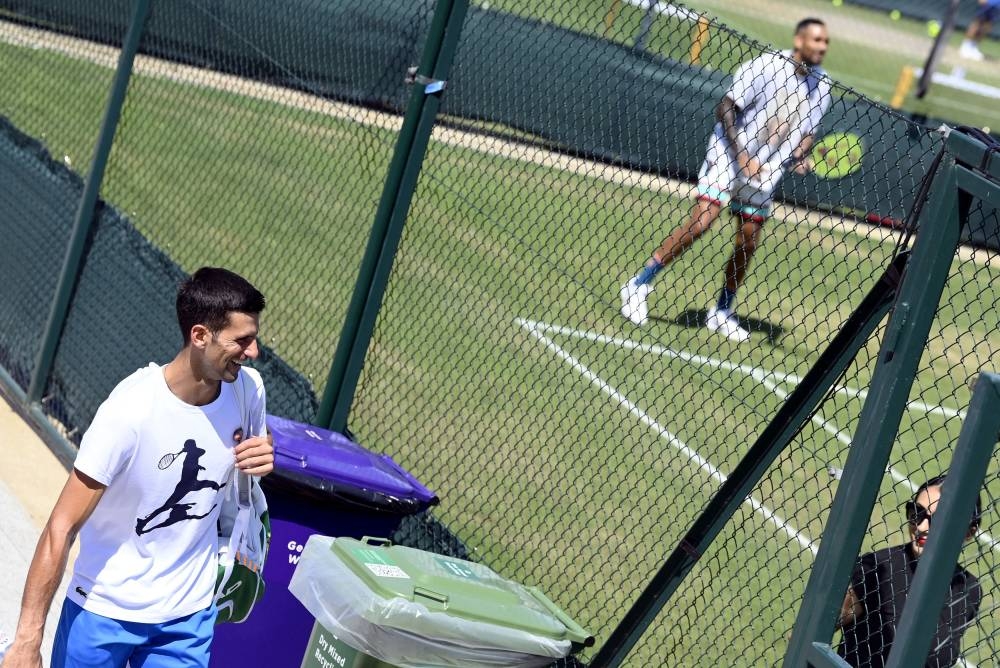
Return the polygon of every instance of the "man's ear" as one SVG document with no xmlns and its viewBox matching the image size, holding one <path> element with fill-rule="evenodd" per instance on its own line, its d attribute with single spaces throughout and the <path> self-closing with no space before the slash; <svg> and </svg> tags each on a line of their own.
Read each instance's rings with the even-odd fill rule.
<svg viewBox="0 0 1000 668">
<path fill-rule="evenodd" d="M 190 334 L 190 340 L 192 347 L 204 350 L 213 336 L 211 332 L 204 324 L 196 324 L 192 326 Z"/>
</svg>

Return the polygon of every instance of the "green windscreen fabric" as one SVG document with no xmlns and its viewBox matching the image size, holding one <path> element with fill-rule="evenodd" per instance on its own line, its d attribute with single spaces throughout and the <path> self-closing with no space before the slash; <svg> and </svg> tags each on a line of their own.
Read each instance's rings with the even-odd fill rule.
<svg viewBox="0 0 1000 668">
<path fill-rule="evenodd" d="M 4 258 L 0 265 L 0 285 L 4 286 L 0 298 L 0 364 L 23 390 L 27 390 L 45 325 L 81 189 L 80 180 L 63 165 L 54 161 L 40 144 L 17 131 L 6 119 L 0 117 L 0 228 L 3 236 Z"/>
</svg>

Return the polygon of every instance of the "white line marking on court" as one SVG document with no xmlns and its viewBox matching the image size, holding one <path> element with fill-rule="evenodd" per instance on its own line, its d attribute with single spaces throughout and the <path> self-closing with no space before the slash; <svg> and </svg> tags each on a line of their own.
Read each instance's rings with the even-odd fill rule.
<svg viewBox="0 0 1000 668">
<path fill-rule="evenodd" d="M 938 83 L 942 85 L 967 92 L 971 92 L 987 98 L 996 99 L 1000 99 L 1000 88 L 986 84 L 965 79 L 964 76 L 957 76 L 954 74 L 948 74 L 940 72 L 933 72 L 931 78 L 933 83 Z M 923 74 L 923 68 L 916 68 L 914 71 L 914 77 L 921 77 Z"/>
<path fill-rule="evenodd" d="M 593 373 L 590 369 L 543 334 L 533 321 L 518 318 L 516 322 L 603 392 L 634 415 L 647 426 L 720 484 L 726 481 L 726 475 L 651 417 L 645 411 L 608 383 Z M 754 511 L 759 513 L 815 556 L 818 551 L 811 539 L 752 496 L 748 496 L 746 501 Z"/>
<path fill-rule="evenodd" d="M 627 4 L 643 9 L 647 10 L 651 9 L 655 12 L 662 15 L 692 22 L 698 22 L 701 17 L 701 15 L 694 11 L 668 3 L 651 0 L 625 0 Z"/>
<path fill-rule="evenodd" d="M 676 351 L 658 344 L 647 344 L 634 341 L 537 321 L 517 319 L 528 326 L 537 328 L 543 331 L 561 334 L 600 343 L 609 344 L 629 350 L 636 350 L 677 359 L 728 371 L 739 371 L 761 382 L 778 382 L 799 385 L 804 378 L 796 374 L 739 364 L 682 351 Z M 948 418 L 957 417 L 964 420 L 967 414 L 963 411 L 943 406 L 914 401 L 907 404 L 907 408 L 923 412 L 929 415 L 937 415 Z M 868 390 L 847 386 L 836 387 L 835 393 L 863 400 L 868 396 Z"/>
<path fill-rule="evenodd" d="M 586 368 L 540 332 L 554 333 L 604 344 L 609 344 L 628 350 L 636 350 L 722 370 L 742 372 L 763 385 L 783 400 L 790 394 L 777 383 L 799 384 L 803 378 L 799 375 L 745 365 L 668 348 L 659 344 L 649 344 L 522 318 L 516 318 L 516 322 L 534 335 L 576 367 Z M 957 417 L 964 421 L 967 412 L 943 406 L 914 401 L 907 404 L 907 409 L 948 418 Z M 852 438 L 830 421 L 817 414 L 811 420 L 846 446 L 851 446 Z M 896 483 L 905 485 L 913 495 L 918 486 L 907 476 L 890 465 L 886 471 Z M 836 387 L 836 393 L 863 400 L 868 396 L 868 390 L 846 386 Z M 976 536 L 978 542 L 1000 553 L 1000 544 L 988 532 L 979 531 Z M 588 370 L 598 382 L 598 387 L 611 386 Z M 635 406 L 622 396 L 621 401 L 630 406 Z M 751 505 L 756 502 L 751 498 Z"/>
</svg>

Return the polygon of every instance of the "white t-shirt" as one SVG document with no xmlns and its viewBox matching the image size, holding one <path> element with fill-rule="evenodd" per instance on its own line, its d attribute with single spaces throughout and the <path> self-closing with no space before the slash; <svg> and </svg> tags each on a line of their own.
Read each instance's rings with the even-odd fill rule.
<svg viewBox="0 0 1000 668">
<path fill-rule="evenodd" d="M 736 124 L 741 143 L 751 157 L 756 157 L 764 166 L 764 171 L 779 180 L 783 165 L 792 155 L 802 138 L 815 132 L 831 103 L 830 84 L 819 67 L 813 67 L 803 76 L 796 71 L 797 66 L 791 59 L 791 51 L 780 54 L 766 53 L 741 65 L 736 72 L 726 96 L 732 99 L 739 109 Z M 720 151 L 728 152 L 729 142 L 720 121 L 714 128 L 713 139 Z"/>
<path fill-rule="evenodd" d="M 220 395 L 207 406 L 191 406 L 180 399 L 168 389 L 162 367 L 151 363 L 123 380 L 104 401 L 84 437 L 73 467 L 107 487 L 100 501 L 80 532 L 80 551 L 67 592 L 69 598 L 90 612 L 123 621 L 160 624 L 210 607 L 217 574 L 217 520 L 225 486 L 235 470 L 234 435 L 248 420 L 251 434 L 264 435 L 265 393 L 259 372 L 244 366 L 234 383 L 222 383 Z"/>
</svg>

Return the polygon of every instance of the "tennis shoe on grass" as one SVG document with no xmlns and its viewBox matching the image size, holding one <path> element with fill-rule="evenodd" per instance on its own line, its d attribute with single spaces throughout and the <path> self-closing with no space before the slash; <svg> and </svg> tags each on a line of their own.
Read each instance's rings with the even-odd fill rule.
<svg viewBox="0 0 1000 668">
<path fill-rule="evenodd" d="M 976 44 L 967 42 L 963 42 L 959 50 L 960 57 L 966 59 L 981 62 L 985 60 L 985 56 L 984 55 Z"/>
<path fill-rule="evenodd" d="M 730 310 L 724 310 L 718 309 L 716 305 L 712 305 L 708 311 L 705 325 L 711 331 L 720 333 L 733 341 L 741 343 L 751 340 L 749 331 L 741 327 L 735 314 Z"/>
<path fill-rule="evenodd" d="M 621 310 L 622 315 L 636 325 L 640 326 L 648 322 L 648 313 L 647 298 L 652 288 L 650 284 L 637 284 L 633 278 L 620 288 Z"/>
</svg>

